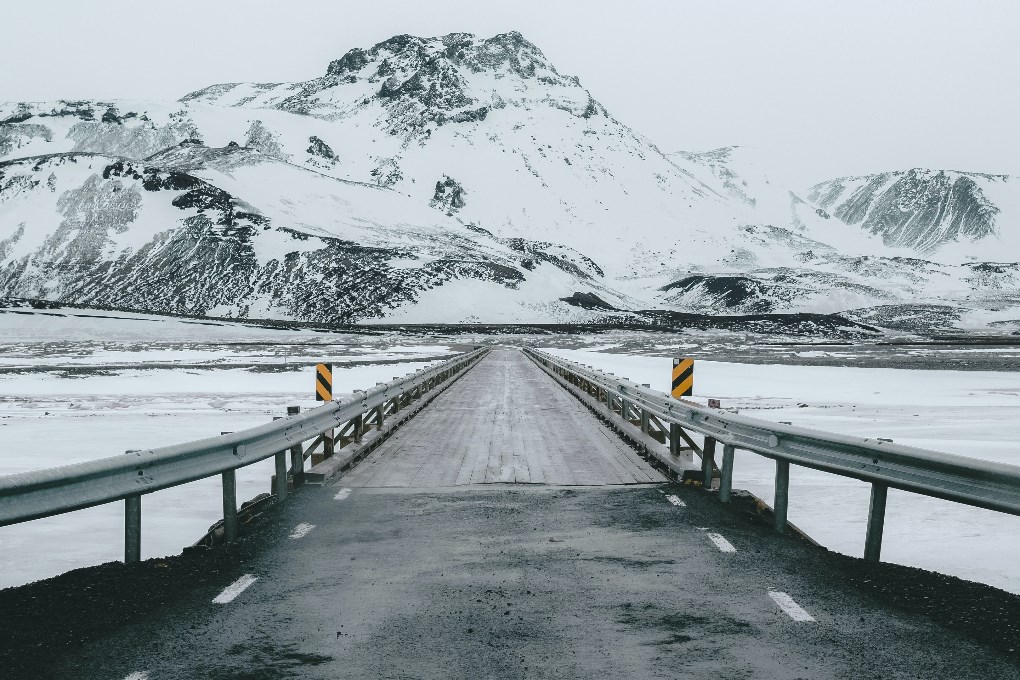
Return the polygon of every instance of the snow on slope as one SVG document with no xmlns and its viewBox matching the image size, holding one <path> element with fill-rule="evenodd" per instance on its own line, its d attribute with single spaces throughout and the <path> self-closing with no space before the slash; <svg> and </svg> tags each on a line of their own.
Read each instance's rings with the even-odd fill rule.
<svg viewBox="0 0 1020 680">
<path fill-rule="evenodd" d="M 186 143 L 146 163 L 90 154 L 57 155 L 0 164 L 0 277 L 0 284 L 7 295 L 189 314 L 345 322 L 376 317 L 417 300 L 420 293 L 464 277 L 513 289 L 528 281 L 545 293 L 538 303 L 551 314 L 575 312 L 558 298 L 589 289 L 620 303 L 584 269 L 564 260 L 563 252 L 546 253 L 531 243 L 506 245 L 387 189 L 339 181 L 241 147 L 211 149 Z M 530 317 L 535 300 L 492 310 L 485 320 L 500 321 Z M 438 321 L 460 321 L 444 315 L 455 288 L 429 297 L 436 303 L 428 312 Z"/>
</svg>

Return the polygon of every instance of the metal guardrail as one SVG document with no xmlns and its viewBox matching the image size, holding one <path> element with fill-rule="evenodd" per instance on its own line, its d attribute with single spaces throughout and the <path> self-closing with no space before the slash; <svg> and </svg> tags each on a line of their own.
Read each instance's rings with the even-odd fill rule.
<svg viewBox="0 0 1020 680">
<path fill-rule="evenodd" d="M 355 394 L 346 400 L 333 402 L 302 414 L 295 414 L 251 429 L 181 444 L 138 451 L 88 462 L 0 477 L 0 527 L 121 500 L 125 500 L 125 562 L 140 560 L 141 495 L 220 474 L 223 482 L 224 528 L 226 541 L 237 539 L 237 517 L 235 469 L 275 456 L 276 462 L 275 495 L 281 500 L 287 497 L 288 485 L 287 452 L 291 458 L 290 476 L 296 485 L 303 479 L 304 442 L 319 437 L 331 438 L 330 444 L 360 443 L 367 424 L 374 423 L 381 429 L 387 415 L 396 412 L 480 359 L 488 350 L 482 347 L 434 366 Z"/>
<path fill-rule="evenodd" d="M 682 401 L 633 382 L 539 351 L 525 348 L 525 353 L 547 370 L 597 400 L 610 414 L 617 415 L 670 447 L 671 452 L 679 451 L 681 438 L 702 458 L 702 483 L 709 487 L 713 478 L 715 442 L 723 443 L 723 457 L 720 472 L 720 500 L 730 501 L 734 453 L 737 447 L 776 460 L 774 527 L 777 532 L 786 531 L 789 484 L 789 465 L 793 464 L 871 482 L 872 490 L 864 559 L 879 561 L 887 495 L 889 487 L 1020 516 L 1020 467 L 901 445 L 883 440 L 854 437 L 766 421 Z M 688 430 L 704 435 L 704 446 L 698 447 L 684 431 Z"/>
</svg>

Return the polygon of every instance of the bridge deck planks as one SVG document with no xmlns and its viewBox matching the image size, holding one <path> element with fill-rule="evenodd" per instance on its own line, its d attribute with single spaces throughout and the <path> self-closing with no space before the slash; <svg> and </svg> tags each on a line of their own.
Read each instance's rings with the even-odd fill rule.
<svg viewBox="0 0 1020 680">
<path fill-rule="evenodd" d="M 664 477 L 645 462 L 519 351 L 496 349 L 378 448 L 368 459 L 343 478 L 340 484 L 351 487 L 445 487 L 475 484 L 515 483 L 563 485 L 601 485 L 634 484 L 666 481 Z"/>
</svg>

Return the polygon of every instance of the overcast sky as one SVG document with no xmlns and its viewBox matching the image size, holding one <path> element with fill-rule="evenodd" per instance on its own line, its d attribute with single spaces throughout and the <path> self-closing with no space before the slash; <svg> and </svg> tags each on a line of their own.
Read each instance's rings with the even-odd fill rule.
<svg viewBox="0 0 1020 680">
<path fill-rule="evenodd" d="M 575 75 L 614 116 L 666 150 L 703 150 L 731 144 L 757 146 L 768 159 L 793 169 L 799 181 L 918 166 L 1020 175 L 1020 135 L 1017 130 L 1020 5 L 1012 0 L 839 0 L 628 0 L 623 2 L 556 0 L 501 2 L 445 0 L 410 1 L 230 0 L 176 0 L 159 3 L 112 0 L 35 0 L 4 3 L 0 49 L 0 102 L 65 98 L 172 99 L 214 82 L 303 80 L 323 74 L 328 62 L 355 46 L 366 47 L 396 34 L 439 35 L 460 30 L 486 36 L 517 29 L 543 50 L 560 72 Z"/>
</svg>

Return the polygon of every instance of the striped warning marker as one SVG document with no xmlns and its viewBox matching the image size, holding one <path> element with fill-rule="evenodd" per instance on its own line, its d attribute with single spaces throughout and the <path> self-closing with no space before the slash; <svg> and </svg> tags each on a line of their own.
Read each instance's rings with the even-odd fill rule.
<svg viewBox="0 0 1020 680">
<path fill-rule="evenodd" d="M 316 383 L 315 388 L 317 401 L 332 401 L 332 364 L 316 364 Z"/>
<path fill-rule="evenodd" d="M 676 358 L 673 360 L 672 383 L 671 397 L 676 398 L 693 395 L 694 369 L 694 360 L 689 358 Z"/>
</svg>

